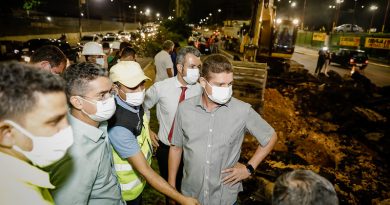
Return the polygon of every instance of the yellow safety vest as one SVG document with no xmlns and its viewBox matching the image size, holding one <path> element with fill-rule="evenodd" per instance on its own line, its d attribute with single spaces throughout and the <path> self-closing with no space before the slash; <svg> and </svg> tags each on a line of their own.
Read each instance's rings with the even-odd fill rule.
<svg viewBox="0 0 390 205">
<path fill-rule="evenodd" d="M 122 194 L 122 198 L 126 201 L 134 200 L 141 194 L 146 184 L 146 180 L 135 170 L 134 171 L 132 167 L 126 159 L 121 159 L 117 153 L 113 148 L 113 158 L 115 169 L 117 174 L 121 189 Z M 149 133 L 149 122 L 145 114 L 143 117 L 143 128 L 140 135 L 137 138 L 138 143 L 140 146 L 140 148 L 146 159 L 150 166 L 152 159 L 152 153 L 153 151 L 152 144 Z"/>
</svg>

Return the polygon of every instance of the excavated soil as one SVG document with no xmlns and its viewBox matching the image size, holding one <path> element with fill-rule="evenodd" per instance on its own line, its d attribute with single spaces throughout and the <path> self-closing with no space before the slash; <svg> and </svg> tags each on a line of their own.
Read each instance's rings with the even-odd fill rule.
<svg viewBox="0 0 390 205">
<path fill-rule="evenodd" d="M 351 77 L 343 77 L 331 72 L 329 77 L 321 75 L 316 78 L 303 69 L 299 71 L 289 72 L 277 77 L 270 77 L 268 81 L 268 87 L 265 92 L 265 97 L 262 117 L 273 126 L 278 135 L 278 141 L 272 153 L 261 163 L 254 176 L 244 182 L 244 192 L 240 193 L 241 204 L 270 204 L 272 195 L 273 183 L 279 175 L 294 169 L 309 169 L 327 178 L 335 187 L 341 204 L 389 204 L 390 199 L 388 160 L 387 160 L 389 144 L 388 136 L 389 101 L 388 88 L 377 88 L 358 73 Z M 242 150 L 242 161 L 248 160 L 253 154 L 258 144 L 255 138 L 247 136 L 244 142 Z"/>
</svg>

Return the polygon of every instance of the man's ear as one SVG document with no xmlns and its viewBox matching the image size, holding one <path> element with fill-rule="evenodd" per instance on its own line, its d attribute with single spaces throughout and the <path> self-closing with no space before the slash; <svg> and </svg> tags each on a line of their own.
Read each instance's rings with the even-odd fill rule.
<svg viewBox="0 0 390 205">
<path fill-rule="evenodd" d="M 177 68 L 178 72 L 180 72 L 182 75 L 184 71 L 184 66 L 181 64 L 177 64 Z"/>
<path fill-rule="evenodd" d="M 42 61 L 38 63 L 38 66 L 43 69 L 49 71 L 51 71 L 51 66 L 49 61 Z"/>
<path fill-rule="evenodd" d="M 15 144 L 15 139 L 12 133 L 12 126 L 2 121 L 0 121 L 0 146 L 10 148 Z"/>
<path fill-rule="evenodd" d="M 75 108 L 79 110 L 81 110 L 83 106 L 83 103 L 81 97 L 77 96 L 71 96 L 69 102 L 70 100 L 71 105 Z"/>
<path fill-rule="evenodd" d="M 205 88 L 206 84 L 206 79 L 204 77 L 200 77 L 199 80 L 199 84 L 200 82 L 201 87 Z"/>
</svg>

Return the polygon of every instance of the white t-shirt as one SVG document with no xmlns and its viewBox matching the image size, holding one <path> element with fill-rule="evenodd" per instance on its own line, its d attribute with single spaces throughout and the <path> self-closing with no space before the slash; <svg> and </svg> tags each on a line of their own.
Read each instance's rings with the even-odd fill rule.
<svg viewBox="0 0 390 205">
<path fill-rule="evenodd" d="M 172 62 L 170 54 L 166 51 L 165 50 L 161 50 L 154 58 L 156 69 L 156 75 L 155 82 L 161 81 L 168 78 L 167 69 L 170 68 L 173 75 L 173 62 Z"/>
</svg>

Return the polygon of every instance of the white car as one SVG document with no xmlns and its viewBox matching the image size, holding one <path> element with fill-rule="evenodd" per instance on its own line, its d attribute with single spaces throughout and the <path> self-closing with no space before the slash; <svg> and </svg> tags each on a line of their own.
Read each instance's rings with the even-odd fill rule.
<svg viewBox="0 0 390 205">
<path fill-rule="evenodd" d="M 102 39 L 97 35 L 86 35 L 84 36 L 83 36 L 78 44 L 79 46 L 83 46 L 85 43 L 93 41 L 99 43 L 101 43 Z"/>
<path fill-rule="evenodd" d="M 333 29 L 334 32 L 363 32 L 364 30 L 360 27 L 358 25 L 350 24 L 343 24 L 339 26 L 338 26 Z"/>
<path fill-rule="evenodd" d="M 128 32 L 121 32 L 118 36 L 120 40 L 125 41 L 130 41 L 131 37 L 131 34 Z"/>
</svg>

